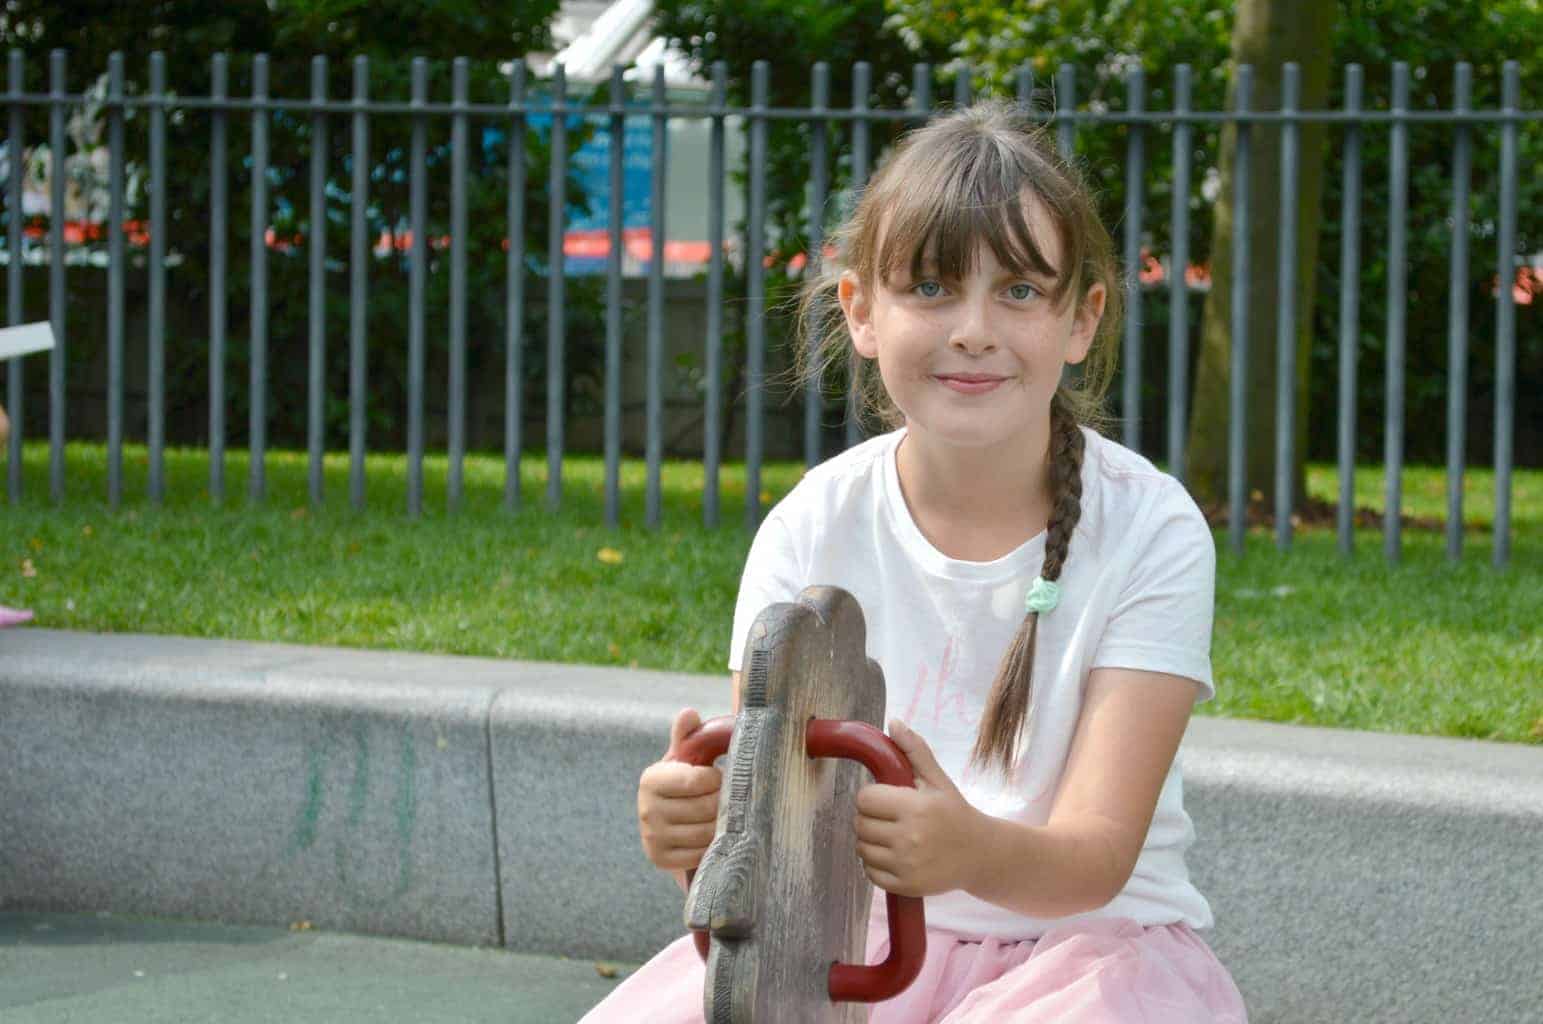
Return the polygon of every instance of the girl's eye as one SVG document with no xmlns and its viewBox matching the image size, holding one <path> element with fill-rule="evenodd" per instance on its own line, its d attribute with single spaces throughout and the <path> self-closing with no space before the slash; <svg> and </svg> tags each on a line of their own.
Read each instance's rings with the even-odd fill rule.
<svg viewBox="0 0 1543 1024">
<path fill-rule="evenodd" d="M 932 280 L 926 280 L 913 285 L 912 291 L 916 294 L 925 298 L 932 298 L 939 297 L 943 291 L 942 287 L 939 282 Z"/>
<path fill-rule="evenodd" d="M 1037 289 L 1033 286 L 1026 283 L 1021 282 L 1010 286 L 1009 293 L 1012 298 L 1019 301 L 1025 301 L 1039 294 Z"/>
</svg>

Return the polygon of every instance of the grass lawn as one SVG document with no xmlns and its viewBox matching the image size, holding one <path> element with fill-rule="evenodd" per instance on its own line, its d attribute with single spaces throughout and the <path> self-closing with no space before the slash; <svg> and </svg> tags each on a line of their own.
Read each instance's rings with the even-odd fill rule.
<svg viewBox="0 0 1543 1024">
<path fill-rule="evenodd" d="M 426 460 L 425 515 L 405 517 L 405 460 L 378 455 L 369 461 L 369 509 L 358 514 L 347 506 L 347 456 L 328 457 L 325 503 L 309 507 L 304 454 L 272 453 L 267 460 L 268 500 L 254 507 L 245 500 L 246 457 L 237 452 L 227 460 L 225 504 L 207 499 L 207 454 L 199 449 L 167 452 L 167 500 L 158 508 L 145 499 L 146 449 L 125 447 L 125 502 L 117 512 L 106 507 L 105 449 L 99 445 L 67 446 L 67 499 L 57 507 L 47 499 L 47 448 L 29 443 L 24 458 L 26 497 L 19 505 L 0 504 L 0 604 L 33 608 L 39 626 L 415 650 L 716 673 L 724 671 L 734 596 L 745 551 L 743 465 L 723 467 L 721 529 L 701 527 L 702 466 L 682 461 L 663 468 L 663 528 L 643 529 L 644 465 L 636 459 L 623 464 L 623 526 L 614 532 L 603 527 L 603 460 L 574 456 L 565 461 L 563 509 L 545 509 L 546 458 L 532 454 L 521 462 L 524 508 L 513 516 L 502 511 L 502 457 L 473 455 L 465 464 L 465 507 L 453 516 L 444 511 L 445 458 Z M 1490 567 L 1493 475 L 1480 469 L 1467 475 L 1465 560 L 1448 563 L 1440 530 L 1405 528 L 1402 563 L 1385 562 L 1378 530 L 1360 531 L 1352 559 L 1339 557 L 1332 529 L 1299 531 L 1291 553 L 1278 553 L 1267 529 L 1254 530 L 1242 558 L 1228 555 L 1221 530 L 1214 659 L 1219 695 L 1202 713 L 1358 728 L 1543 743 L 1543 471 L 1514 475 L 1512 565 L 1501 572 Z M 1411 466 L 1403 477 L 1407 513 L 1437 522 L 1446 514 L 1443 470 Z M 774 501 L 797 481 L 802 466 L 780 462 L 763 468 L 764 499 Z M 1380 509 L 1382 473 L 1372 467 L 1357 472 L 1357 504 Z M 1314 466 L 1308 475 L 1311 494 L 1332 501 L 1338 496 L 1334 467 Z"/>
</svg>

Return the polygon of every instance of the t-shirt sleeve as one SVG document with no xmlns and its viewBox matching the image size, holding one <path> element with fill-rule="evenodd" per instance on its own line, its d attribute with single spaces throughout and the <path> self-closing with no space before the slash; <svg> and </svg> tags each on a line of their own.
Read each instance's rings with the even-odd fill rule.
<svg viewBox="0 0 1543 1024">
<path fill-rule="evenodd" d="M 1125 588 L 1114 605 L 1090 668 L 1113 667 L 1159 672 L 1191 678 L 1201 685 L 1197 703 L 1215 697 L 1210 654 L 1214 609 L 1216 555 L 1214 541 L 1206 521 L 1183 488 L 1174 481 L 1172 494 L 1153 511 L 1152 524 L 1133 562 Z"/>
<path fill-rule="evenodd" d="M 761 524 L 751 545 L 741 577 L 733 619 L 728 665 L 730 671 L 740 671 L 745 643 L 754 621 L 769 604 L 794 601 L 803 588 L 801 564 L 793 532 L 783 517 L 774 511 Z"/>
</svg>

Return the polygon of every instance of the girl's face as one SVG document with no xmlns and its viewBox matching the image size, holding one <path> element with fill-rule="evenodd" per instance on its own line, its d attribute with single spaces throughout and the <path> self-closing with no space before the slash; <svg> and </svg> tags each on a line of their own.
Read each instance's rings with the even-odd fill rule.
<svg viewBox="0 0 1543 1024">
<path fill-rule="evenodd" d="M 868 287 L 851 271 L 842 276 L 838 291 L 854 346 L 863 358 L 876 359 L 887 394 L 904 415 L 910 434 L 951 447 L 981 448 L 1043 442 L 1048 436 L 1049 407 L 1065 365 L 1083 361 L 1093 340 L 1106 298 L 1103 284 L 1094 283 L 1080 303 L 1071 298 L 1058 310 L 1049 298 L 1057 282 L 1033 271 L 1018 273 L 1002 266 L 988 244 L 981 242 L 971 271 L 960 280 L 945 280 L 925 260 L 921 274 L 913 277 L 906 266 L 893 271 L 888 281 L 875 280 Z M 1029 202 L 1029 223 L 1045 257 L 1054 266 L 1060 267 L 1060 237 L 1037 203 Z"/>
</svg>

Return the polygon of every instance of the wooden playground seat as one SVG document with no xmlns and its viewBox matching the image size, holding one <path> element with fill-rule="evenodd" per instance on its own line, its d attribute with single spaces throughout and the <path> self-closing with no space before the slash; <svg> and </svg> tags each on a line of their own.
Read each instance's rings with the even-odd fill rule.
<svg viewBox="0 0 1543 1024">
<path fill-rule="evenodd" d="M 861 610 L 853 595 L 834 587 L 809 587 L 794 602 L 771 605 L 758 616 L 747 638 L 739 713 L 705 722 L 682 746 L 682 759 L 705 765 L 727 751 L 728 760 L 714 840 L 690 880 L 684 918 L 705 958 L 704 1015 L 709 1024 L 859 1022 L 867 1019 L 866 1003 L 890 998 L 914 980 L 923 960 L 926 936 L 921 900 L 887 895 L 892 950 L 883 965 L 863 966 L 872 888 L 856 852 L 855 800 L 866 766 L 879 783 L 914 785 L 908 761 L 882 730 L 886 692 L 881 667 L 866 657 L 866 628 Z"/>
</svg>

